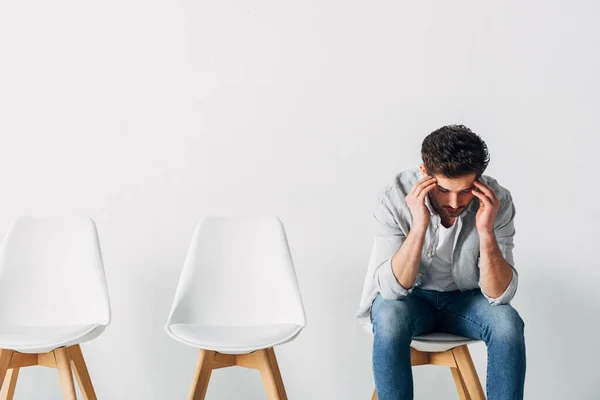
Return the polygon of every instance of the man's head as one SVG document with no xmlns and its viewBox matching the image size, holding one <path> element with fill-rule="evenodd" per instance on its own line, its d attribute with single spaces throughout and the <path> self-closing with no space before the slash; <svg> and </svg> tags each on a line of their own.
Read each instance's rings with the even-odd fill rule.
<svg viewBox="0 0 600 400">
<path fill-rule="evenodd" d="M 452 125 L 443 127 L 428 135 L 423 141 L 421 151 L 423 163 L 419 166 L 424 176 L 428 174 L 437 179 L 437 186 L 428 194 L 433 206 L 440 216 L 444 218 L 457 218 L 467 207 L 475 195 L 470 191 L 475 188 L 473 182 L 483 174 L 489 162 L 489 156 L 486 144 L 479 136 L 463 125 Z"/>
</svg>

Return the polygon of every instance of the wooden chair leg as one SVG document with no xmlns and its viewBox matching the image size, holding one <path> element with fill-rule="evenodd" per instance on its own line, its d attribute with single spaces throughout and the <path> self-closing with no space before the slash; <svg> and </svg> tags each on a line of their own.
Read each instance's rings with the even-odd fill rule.
<svg viewBox="0 0 600 400">
<path fill-rule="evenodd" d="M 258 358 L 260 361 L 260 365 L 259 369 L 267 395 L 268 400 L 287 400 L 287 395 L 284 386 L 280 371 L 273 348 L 272 347 L 264 350 L 256 351 L 259 353 Z"/>
<path fill-rule="evenodd" d="M 68 347 L 68 354 L 71 362 L 71 366 L 74 372 L 81 392 L 83 396 L 84 400 L 97 400 L 97 398 L 93 386 L 81 349 L 79 345 L 75 345 Z"/>
<path fill-rule="evenodd" d="M 236 366 L 244 367 L 259 370 L 266 390 L 268 400 L 287 400 L 287 397 L 276 358 L 275 353 L 273 348 L 268 348 L 250 353 L 234 355 L 230 354 L 224 354 L 209 350 L 200 349 L 200 356 L 196 368 L 193 380 L 187 400 L 204 400 L 213 368 L 214 369 Z"/>
<path fill-rule="evenodd" d="M 215 352 L 213 351 L 201 349 L 200 353 L 189 394 L 188 396 L 188 400 L 204 400 L 206 395 L 210 378 L 212 371 L 212 366 L 211 364 L 215 354 Z"/>
<path fill-rule="evenodd" d="M 485 395 L 472 360 L 468 349 L 466 345 L 462 345 L 453 349 L 452 351 L 460 374 L 463 379 L 468 394 L 472 400 L 485 400 Z"/>
<path fill-rule="evenodd" d="M 15 391 L 19 372 L 19 367 L 14 367 L 16 368 L 9 369 L 6 374 L 2 385 L 1 394 L 1 400 L 12 400 L 14 396 Z"/>
<path fill-rule="evenodd" d="M 14 351 L 10 350 L 2 349 L 0 349 L 0 382 L 4 382 L 5 377 L 9 368 L 9 367 Z"/>
<path fill-rule="evenodd" d="M 413 366 L 430 364 L 435 365 L 441 365 L 450 367 L 460 400 L 486 400 L 485 395 L 476 371 L 467 346 L 463 345 L 443 353 L 429 353 L 417 351 L 411 348 L 411 363 Z M 371 400 L 378 400 L 377 392 L 375 388 Z"/>
<path fill-rule="evenodd" d="M 452 374 L 457 390 L 459 396 L 459 400 L 471 400 L 471 399 L 466 389 L 464 381 L 461 375 L 459 370 L 455 367 L 450 367 Z"/>
<path fill-rule="evenodd" d="M 71 365 L 67 348 L 62 347 L 53 351 L 60 379 L 63 395 L 66 400 L 77 400 L 76 395 L 71 367 Z"/>
</svg>

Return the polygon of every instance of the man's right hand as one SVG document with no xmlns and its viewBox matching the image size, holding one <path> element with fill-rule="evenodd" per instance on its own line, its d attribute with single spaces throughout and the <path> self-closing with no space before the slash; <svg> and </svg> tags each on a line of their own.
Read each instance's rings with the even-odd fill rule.
<svg viewBox="0 0 600 400">
<path fill-rule="evenodd" d="M 426 231 L 430 221 L 430 214 L 425 203 L 425 199 L 428 193 L 437 186 L 437 180 L 430 176 L 425 176 L 415 184 L 405 199 L 413 217 L 413 224 L 412 228 L 424 232 Z"/>
</svg>

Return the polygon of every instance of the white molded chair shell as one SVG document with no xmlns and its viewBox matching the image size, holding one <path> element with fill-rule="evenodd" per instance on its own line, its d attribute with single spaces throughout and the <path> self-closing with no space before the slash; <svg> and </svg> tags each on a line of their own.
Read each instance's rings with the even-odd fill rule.
<svg viewBox="0 0 600 400">
<path fill-rule="evenodd" d="M 414 337 L 411 343 L 411 347 L 418 351 L 427 352 L 444 352 L 463 345 L 473 344 L 482 341 L 478 339 L 473 339 L 451 334 L 435 332 Z"/>
<path fill-rule="evenodd" d="M 110 307 L 107 286 L 96 227 L 92 218 L 45 218 L 19 217 L 10 228 L 0 249 L 0 348 L 26 353 L 41 353 L 91 340 L 99 335 L 110 322 Z"/>
<path fill-rule="evenodd" d="M 201 222 L 196 228 L 185 262 L 170 314 L 165 329 L 170 336 L 181 342 L 198 348 L 231 354 L 242 354 L 288 342 L 296 337 L 306 324 L 304 308 L 284 228 L 280 220 L 275 217 L 239 217 L 235 218 L 211 217 Z"/>
<path fill-rule="evenodd" d="M 413 337 L 410 346 L 416 350 L 424 352 L 444 352 L 463 345 L 467 345 L 481 342 L 481 339 L 476 339 L 468 338 L 452 334 L 439 332 L 433 332 Z"/>
</svg>

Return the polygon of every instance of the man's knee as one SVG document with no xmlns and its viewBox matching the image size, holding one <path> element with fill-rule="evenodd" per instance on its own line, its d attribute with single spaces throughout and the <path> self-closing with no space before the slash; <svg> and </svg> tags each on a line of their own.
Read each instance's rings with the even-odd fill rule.
<svg viewBox="0 0 600 400">
<path fill-rule="evenodd" d="M 372 312 L 372 320 L 374 329 L 374 333 L 379 340 L 405 341 L 410 342 L 412 338 L 412 333 L 413 329 L 410 310 L 407 302 L 400 300 L 386 300 L 379 297 L 373 305 Z"/>
<path fill-rule="evenodd" d="M 499 306 L 493 306 L 494 312 L 492 322 L 488 328 L 488 337 L 508 343 L 520 342 L 524 341 L 524 322 L 517 311 L 511 305 L 501 305 Z"/>
</svg>

